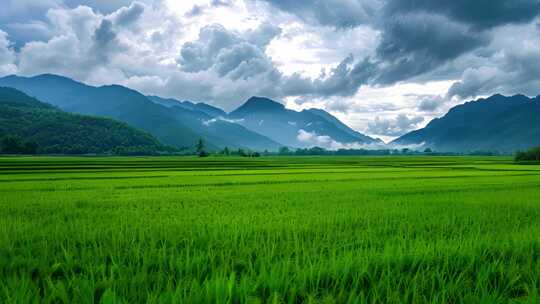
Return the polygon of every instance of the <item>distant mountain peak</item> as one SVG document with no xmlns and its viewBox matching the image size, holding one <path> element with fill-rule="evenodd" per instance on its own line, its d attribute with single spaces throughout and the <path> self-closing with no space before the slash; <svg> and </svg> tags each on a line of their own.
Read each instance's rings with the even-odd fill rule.
<svg viewBox="0 0 540 304">
<path fill-rule="evenodd" d="M 175 107 L 179 107 L 188 110 L 201 112 L 211 117 L 227 116 L 227 113 L 220 108 L 207 104 L 203 102 L 199 102 L 195 103 L 190 101 L 180 101 L 176 99 L 172 98 L 164 98 L 157 96 L 146 96 L 153 102 L 169 108 Z"/>
<path fill-rule="evenodd" d="M 357 145 L 374 143 L 378 143 L 378 140 L 371 138 L 353 130 L 331 114 L 321 109 L 308 109 L 300 111 L 288 109 L 282 104 L 268 98 L 260 97 L 251 97 L 244 104 L 234 111 L 229 114 L 229 118 L 236 119 L 241 119 L 241 124 L 247 128 L 264 135 L 278 142 L 291 147 L 309 147 L 324 144 L 328 148 L 334 148 L 337 146 Z M 310 134 L 309 138 L 300 135 L 303 134 Z"/>
<path fill-rule="evenodd" d="M 479 100 L 492 101 L 502 100 L 507 101 L 514 101 L 518 100 L 523 101 L 528 101 L 531 99 L 525 95 L 521 94 L 517 94 L 509 96 L 504 95 L 499 93 L 498 93 L 484 99 L 481 99 Z"/>
<path fill-rule="evenodd" d="M 447 152 L 495 151 L 510 152 L 520 149 L 525 149 L 537 144 L 540 137 L 540 128 L 537 122 L 540 111 L 540 105 L 525 95 L 502 96 L 500 93 L 487 98 L 470 101 L 452 108 L 443 117 L 433 120 L 423 128 L 404 135 L 392 142 L 398 144 L 423 144 L 437 150 Z"/>
<path fill-rule="evenodd" d="M 30 78 L 49 78 L 66 79 L 70 79 L 71 81 L 71 78 L 68 78 L 68 77 L 55 74 L 47 73 L 43 73 L 45 74 L 40 74 Z"/>
<path fill-rule="evenodd" d="M 50 90 L 49 85 L 53 84 L 54 85 L 59 84 L 73 86 L 81 87 L 85 87 L 86 85 L 70 78 L 63 76 L 52 74 L 40 74 L 40 75 L 29 77 L 15 75 L 11 75 L 4 77 L 0 78 L 0 81 L 4 83 L 5 86 L 9 86 L 26 85 L 33 86 L 37 83 L 41 84 L 44 91 Z"/>
<path fill-rule="evenodd" d="M 250 98 L 241 106 L 232 112 L 231 111 L 231 115 L 244 115 L 250 113 L 258 112 L 279 111 L 285 110 L 285 106 L 280 103 L 264 97 L 257 97 L 255 96 Z"/>
<path fill-rule="evenodd" d="M 32 77 L 27 77 L 29 78 L 27 79 L 44 80 L 50 80 L 68 82 L 72 82 L 70 83 L 78 82 L 71 78 L 59 75 L 46 73 L 47 74 L 42 74 Z M 18 78 L 28 78 L 26 77 L 25 77 L 15 76 Z"/>
<path fill-rule="evenodd" d="M 496 93 L 486 99 L 494 99 L 501 98 L 505 98 L 508 97 L 499 93 Z"/>
</svg>

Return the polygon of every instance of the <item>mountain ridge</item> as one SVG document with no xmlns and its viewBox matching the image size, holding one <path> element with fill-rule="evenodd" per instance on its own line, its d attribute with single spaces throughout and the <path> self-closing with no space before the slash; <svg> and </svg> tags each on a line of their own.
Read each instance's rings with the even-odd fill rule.
<svg viewBox="0 0 540 304">
<path fill-rule="evenodd" d="M 146 95 L 150 100 L 154 102 L 170 108 L 171 107 L 179 106 L 191 110 L 197 110 L 214 117 L 220 116 L 226 116 L 227 114 L 225 111 L 217 107 L 210 105 L 206 103 L 202 102 L 195 103 L 190 101 L 180 101 L 176 99 L 172 98 L 164 98 L 159 96 L 153 95 Z"/>
<path fill-rule="evenodd" d="M 283 104 L 266 97 L 252 96 L 235 109 L 228 113 L 222 110 L 218 113 L 214 113 L 214 118 L 228 119 L 246 127 L 246 128 L 270 138 L 277 142 L 281 142 L 282 138 L 278 137 L 272 137 L 272 134 L 267 132 L 251 124 L 243 124 L 247 116 L 257 115 L 270 116 L 288 115 L 297 116 L 305 116 L 303 120 L 315 120 L 311 122 L 327 123 L 334 126 L 346 135 L 341 134 L 348 143 L 355 142 L 359 143 L 380 144 L 384 143 L 379 139 L 374 139 L 352 129 L 331 114 L 321 109 L 307 109 L 300 112 L 288 109 Z M 195 105 L 201 105 L 210 106 L 205 103 L 194 103 L 187 101 L 180 101 L 173 98 L 166 99 L 156 96 L 151 97 L 156 102 L 166 104 L 172 108 L 176 106 L 187 107 L 192 107 Z M 292 128 L 295 123 L 294 118 L 279 126 L 280 130 Z M 286 141 L 284 144 L 291 147 L 305 147 L 306 145 L 293 141 Z M 317 133 L 318 130 L 312 130 L 306 125 L 307 130 L 312 132 L 318 136 L 325 136 L 326 132 L 322 132 Z M 292 137 L 298 137 L 298 130 L 296 130 Z M 258 123 L 263 124 L 265 119 L 260 119 Z M 325 144 L 320 142 L 311 146 Z M 310 122 L 304 123 L 309 124 Z"/>
<path fill-rule="evenodd" d="M 273 111 L 271 112 L 277 111 L 281 111 L 286 110 L 285 106 L 282 104 L 265 97 L 252 96 L 240 106 L 228 114 L 229 117 L 240 117 L 247 114 L 260 112 Z"/>
<path fill-rule="evenodd" d="M 75 154 L 96 153 L 136 153 L 151 154 L 167 150 L 158 140 L 146 132 L 133 128 L 127 124 L 110 119 L 67 113 L 49 104 L 44 103 L 13 88 L 0 87 L 0 136 L 18 136 L 27 142 L 33 142 L 37 144 L 35 153 Z"/>
<path fill-rule="evenodd" d="M 210 126 L 203 123 L 213 118 L 203 112 L 189 110 L 179 107 L 168 108 L 152 101 L 137 91 L 120 85 L 89 86 L 66 77 L 49 74 L 43 74 L 32 77 L 8 76 L 0 79 L 0 85 L 13 87 L 59 107 L 68 112 L 90 115 L 107 117 L 119 120 L 144 130 L 154 135 L 164 143 L 178 147 L 194 147 L 199 139 L 205 140 L 207 149 L 212 150 L 217 150 L 227 146 L 231 148 L 245 148 L 277 150 L 281 144 L 275 142 L 261 135 L 226 121 L 219 121 Z"/>
<path fill-rule="evenodd" d="M 496 94 L 489 97 L 470 101 L 456 106 L 451 109 L 442 117 L 434 119 L 427 124 L 424 128 L 410 132 L 393 141 L 394 144 L 422 144 L 427 147 L 447 152 L 466 152 L 480 150 L 507 152 L 512 152 L 519 149 L 524 149 L 540 144 L 540 126 L 537 122 L 537 117 L 540 117 L 540 97 L 530 98 L 521 94 L 510 96 Z"/>
<path fill-rule="evenodd" d="M 299 112 L 287 108 L 282 104 L 268 98 L 254 96 L 250 98 L 236 109 L 230 112 L 228 118 L 236 119 L 247 128 L 291 147 L 298 147 L 302 148 L 316 146 L 320 146 L 327 148 L 339 146 L 356 145 L 360 146 L 381 143 L 380 140 L 369 137 L 351 129 L 329 113 L 323 110 L 304 110 Z"/>
</svg>

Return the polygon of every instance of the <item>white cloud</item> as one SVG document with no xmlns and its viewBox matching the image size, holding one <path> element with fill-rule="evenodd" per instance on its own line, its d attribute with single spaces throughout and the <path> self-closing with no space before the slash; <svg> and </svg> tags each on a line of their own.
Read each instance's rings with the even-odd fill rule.
<svg viewBox="0 0 540 304">
<path fill-rule="evenodd" d="M 315 132 L 311 132 L 300 129 L 298 132 L 297 139 L 301 142 L 305 144 L 309 147 L 318 147 L 323 148 L 328 150 L 351 149 L 366 149 L 370 150 L 385 149 L 401 149 L 406 148 L 410 149 L 415 150 L 421 149 L 425 143 L 418 144 L 404 145 L 400 145 L 392 143 L 371 143 L 367 144 L 363 143 L 343 143 L 335 140 L 330 137 L 331 136 L 319 135 Z"/>
<path fill-rule="evenodd" d="M 0 76 L 3 76 L 16 73 L 17 71 L 17 67 L 15 63 L 16 55 L 10 44 L 7 33 L 0 30 Z"/>
<path fill-rule="evenodd" d="M 457 96 L 461 98 L 471 98 L 498 93 L 509 95 L 520 94 L 535 96 L 540 93 L 540 67 L 537 63 L 540 53 L 540 29 L 535 23 L 521 25 L 509 25 L 495 30 L 493 42 L 483 51 L 462 64 L 467 66 L 461 75 L 461 79 L 452 86 L 448 93 L 449 97 Z"/>
<path fill-rule="evenodd" d="M 388 119 L 384 119 L 377 116 L 368 126 L 369 133 L 381 136 L 393 136 L 395 137 L 403 135 L 408 132 L 417 129 L 420 123 L 424 122 L 424 117 L 420 116 L 408 116 L 405 114 L 400 114 L 395 117 Z"/>
<path fill-rule="evenodd" d="M 319 135 L 315 132 L 311 132 L 300 129 L 298 131 L 297 140 L 311 147 L 319 147 L 328 149 L 333 150 L 344 148 L 352 148 L 359 147 L 364 146 L 360 143 L 344 144 L 334 140 L 329 136 L 323 135 Z"/>
<path fill-rule="evenodd" d="M 280 33 L 279 28 L 270 28 L 265 24 L 254 31 L 251 31 L 244 34 L 233 31 L 229 31 L 219 24 L 212 24 L 201 29 L 199 36 L 197 40 L 185 43 L 182 47 L 178 61 L 184 71 L 194 73 L 204 71 L 211 69 L 221 77 L 229 77 L 233 79 L 247 79 L 266 72 L 273 72 L 274 67 L 270 60 L 266 55 L 264 51 L 265 47 L 274 37 Z M 258 33 L 262 36 L 254 36 L 254 33 Z"/>
<path fill-rule="evenodd" d="M 368 56 L 373 55 L 380 38 L 378 32 L 369 27 L 365 26 L 337 30 L 332 28 L 311 26 L 295 21 L 281 23 L 280 26 L 284 32 L 281 35 L 272 41 L 268 49 L 268 53 L 272 58 L 279 70 L 287 75 L 291 75 L 295 73 L 301 73 L 306 76 L 313 78 L 319 77 L 322 71 L 332 69 L 350 54 L 355 54 L 356 57 L 361 58 Z M 353 40 L 362 43 L 351 43 Z"/>
<path fill-rule="evenodd" d="M 139 19 L 142 15 L 145 9 L 145 7 L 142 3 L 138 2 L 134 2 L 128 7 L 123 7 L 112 13 L 111 16 L 115 23 L 116 24 L 122 26 L 130 26 Z"/>
<path fill-rule="evenodd" d="M 418 102 L 418 110 L 424 112 L 434 112 L 443 107 L 448 101 L 446 97 L 441 95 L 419 94 L 413 94 L 406 96 L 414 99 Z"/>
<path fill-rule="evenodd" d="M 230 119 L 219 116 L 220 117 L 216 117 L 209 120 L 203 121 L 203 124 L 207 126 L 208 126 L 214 123 L 222 121 L 224 122 L 233 123 L 241 123 L 245 120 L 243 119 Z"/>
<path fill-rule="evenodd" d="M 476 14 L 484 14 L 482 10 L 461 16 L 461 6 L 443 4 L 424 7 L 419 12 L 410 9 L 420 5 L 427 5 L 425 1 L 372 0 L 363 2 L 344 0 L 326 2 L 269 0 L 206 0 L 196 1 L 154 0 L 85 1 L 75 0 L 7 0 L 0 11 L 0 74 L 18 73 L 25 75 L 44 73 L 57 73 L 96 85 L 115 83 L 127 85 L 144 93 L 210 103 L 230 110 L 255 94 L 284 100 L 290 108 L 300 109 L 314 107 L 325 109 L 357 130 L 389 139 L 409 129 L 404 122 L 419 128 L 464 99 L 496 93 L 536 95 L 540 93 L 540 69 L 536 62 L 540 54 L 540 19 L 533 20 L 534 11 L 522 13 L 516 5 L 509 5 L 511 13 L 506 14 L 499 1 L 493 7 L 502 16 L 491 21 L 485 18 L 469 19 Z M 384 2 L 391 4 L 390 9 L 383 7 Z M 440 25 L 437 31 L 430 24 Z M 458 44 L 452 41 L 472 42 Z"/>
</svg>

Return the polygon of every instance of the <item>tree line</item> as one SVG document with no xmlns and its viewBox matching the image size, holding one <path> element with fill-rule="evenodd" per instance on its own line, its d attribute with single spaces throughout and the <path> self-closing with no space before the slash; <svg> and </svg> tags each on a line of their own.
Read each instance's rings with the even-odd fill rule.
<svg viewBox="0 0 540 304">
<path fill-rule="evenodd" d="M 0 152 L 4 154 L 37 154 L 39 146 L 36 141 L 24 141 L 21 136 L 15 135 L 5 135 L 0 141 Z"/>
<path fill-rule="evenodd" d="M 518 161 L 540 161 L 540 146 L 538 146 L 525 151 L 518 151 L 515 156 L 515 160 Z"/>
</svg>

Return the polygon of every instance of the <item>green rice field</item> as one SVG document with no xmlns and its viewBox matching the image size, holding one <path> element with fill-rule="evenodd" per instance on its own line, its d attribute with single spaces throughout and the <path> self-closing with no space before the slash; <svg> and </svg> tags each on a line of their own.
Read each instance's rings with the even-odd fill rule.
<svg viewBox="0 0 540 304">
<path fill-rule="evenodd" d="M 511 158 L 496 157 L 265 157 L 261 158 L 117 157 L 0 157 L 0 303 L 540 303 L 540 166 L 514 164 Z"/>
</svg>

